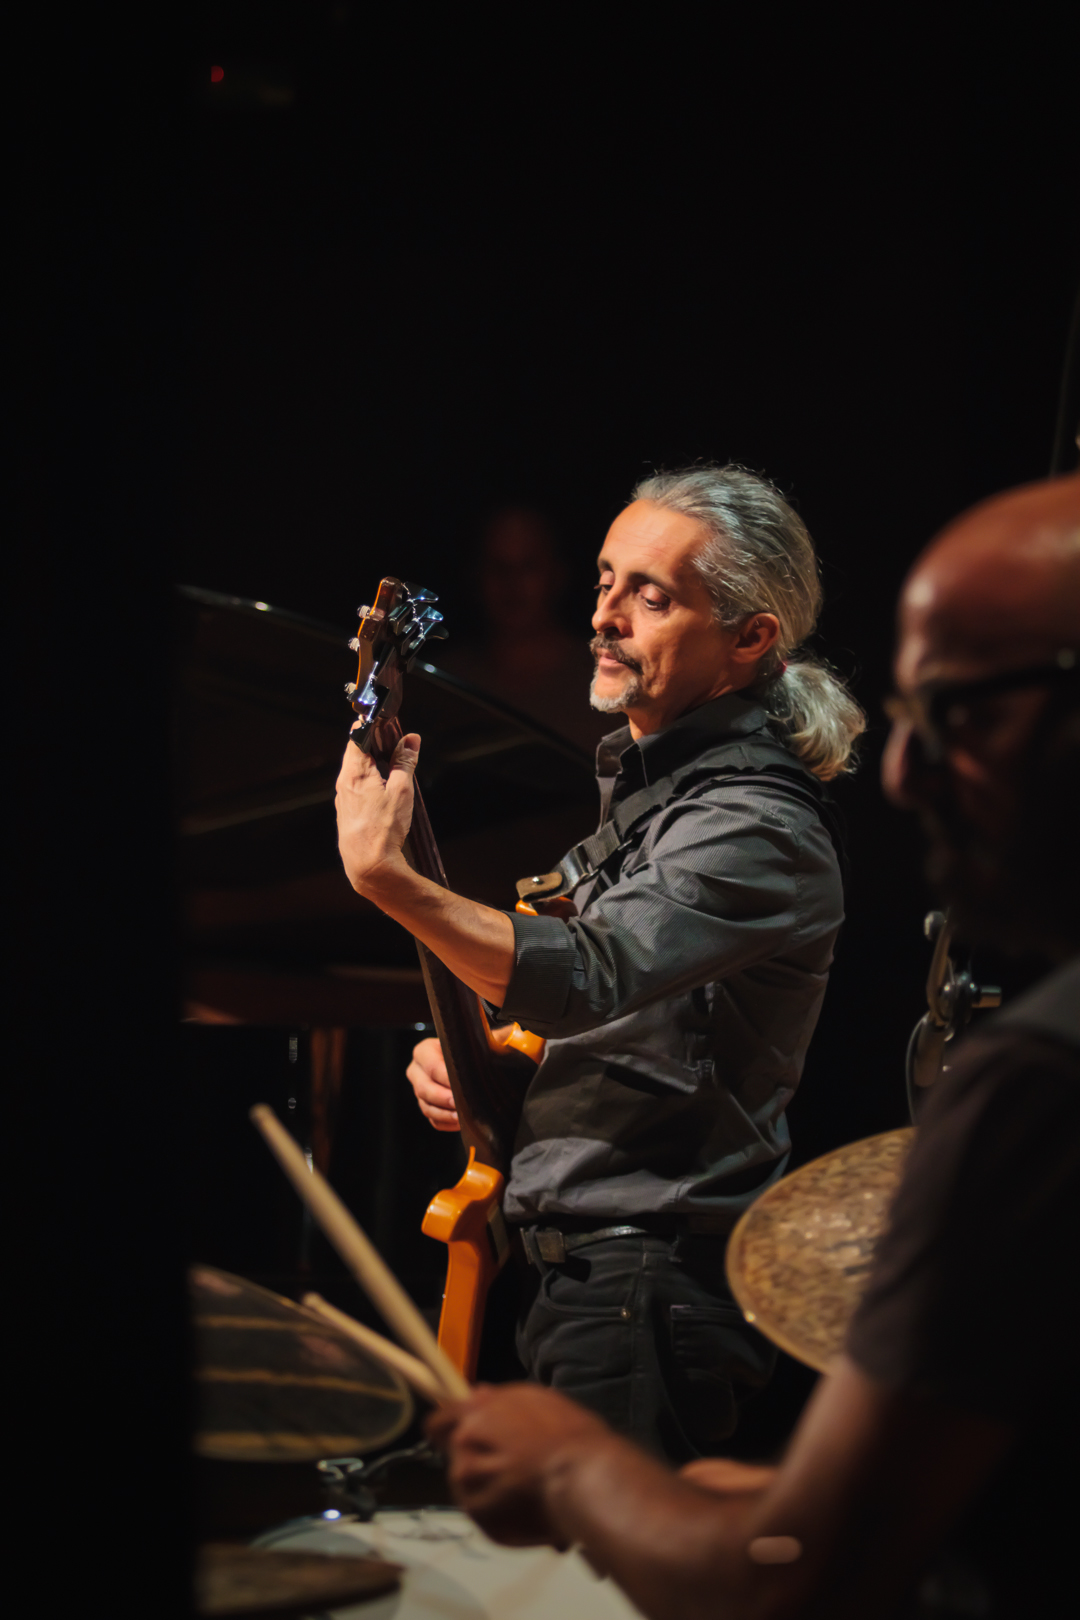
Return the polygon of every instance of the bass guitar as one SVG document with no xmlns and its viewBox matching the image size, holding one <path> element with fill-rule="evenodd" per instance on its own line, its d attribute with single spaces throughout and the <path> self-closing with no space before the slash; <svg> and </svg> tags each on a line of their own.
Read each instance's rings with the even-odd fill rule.
<svg viewBox="0 0 1080 1620">
<path fill-rule="evenodd" d="M 416 942 L 433 1020 L 446 1064 L 468 1162 L 459 1183 L 435 1195 L 422 1221 L 423 1232 L 448 1244 L 448 1269 L 438 1336 L 440 1345 L 469 1381 L 474 1377 L 488 1286 L 508 1257 L 509 1245 L 501 1205 L 518 1120 L 519 1098 L 497 1069 L 496 1054 L 510 1046 L 539 1062 L 544 1042 L 515 1025 L 507 1032 L 493 1033 L 480 1000 L 420 941 Z M 346 686 L 346 695 L 361 722 L 350 734 L 351 740 L 373 759 L 385 779 L 402 730 L 396 718 L 402 698 L 404 674 L 426 643 L 446 635 L 433 593 L 388 576 L 381 581 L 373 604 L 359 608 L 360 628 L 350 647 L 360 655 L 357 679 Z M 419 875 L 447 887 L 447 881 L 420 790 L 416 786 L 411 829 L 403 853 Z"/>
</svg>

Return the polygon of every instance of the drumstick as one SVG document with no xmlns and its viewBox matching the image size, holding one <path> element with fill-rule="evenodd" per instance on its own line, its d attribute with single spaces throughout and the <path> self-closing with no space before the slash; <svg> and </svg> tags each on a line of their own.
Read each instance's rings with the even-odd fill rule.
<svg viewBox="0 0 1080 1620">
<path fill-rule="evenodd" d="M 258 1104 L 248 1114 L 261 1133 L 310 1212 L 389 1325 L 431 1371 L 447 1399 L 467 1399 L 471 1393 L 470 1386 L 439 1345 L 423 1317 L 362 1230 L 318 1170 L 310 1167 L 300 1147 L 266 1104 Z"/>
<path fill-rule="evenodd" d="M 339 1310 L 315 1292 L 303 1295 L 302 1304 L 328 1321 L 387 1366 L 397 1371 L 427 1400 L 437 1405 L 446 1401 L 446 1391 L 426 1365 L 396 1344 Z"/>
</svg>

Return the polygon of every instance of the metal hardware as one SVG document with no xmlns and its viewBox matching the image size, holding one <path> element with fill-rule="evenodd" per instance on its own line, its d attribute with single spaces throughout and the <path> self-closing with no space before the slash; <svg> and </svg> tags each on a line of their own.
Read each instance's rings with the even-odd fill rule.
<svg viewBox="0 0 1080 1620">
<path fill-rule="evenodd" d="M 934 945 L 926 989 L 928 1010 L 915 1026 L 908 1044 L 905 1067 L 909 1113 L 914 1123 L 918 1109 L 918 1093 L 935 1084 L 947 1065 L 948 1046 L 962 1032 L 974 1011 L 994 1008 L 1000 1005 L 1003 994 L 998 986 L 976 984 L 969 965 L 959 971 L 951 954 L 953 931 L 948 914 L 933 910 L 924 918 L 924 934 Z"/>
<path fill-rule="evenodd" d="M 560 869 L 553 872 L 521 879 L 516 884 L 518 896 L 522 900 L 541 897 L 546 899 L 554 896 L 557 891 L 565 891 L 566 879 L 563 871 Z"/>
<path fill-rule="evenodd" d="M 316 1463 L 328 1508 L 342 1511 L 363 1521 L 371 1521 L 379 1505 L 372 1487 L 373 1480 L 395 1462 L 409 1461 L 443 1467 L 442 1459 L 427 1440 L 411 1446 L 391 1451 L 367 1463 L 358 1457 L 338 1457 L 325 1459 Z"/>
<path fill-rule="evenodd" d="M 443 615 L 435 609 L 436 595 L 425 588 L 388 578 L 381 581 L 379 599 L 393 604 L 390 608 L 362 605 L 358 610 L 361 618 L 376 623 L 385 622 L 392 634 L 384 640 L 366 629 L 349 643 L 352 651 L 362 652 L 362 643 L 382 643 L 374 654 L 374 664 L 365 664 L 365 679 L 362 689 L 352 683 L 346 687 L 346 697 L 363 724 L 350 733 L 351 740 L 362 749 L 366 749 L 372 728 L 378 721 L 387 721 L 395 717 L 401 697 L 400 670 L 408 669 L 428 639 L 444 639 Z"/>
</svg>

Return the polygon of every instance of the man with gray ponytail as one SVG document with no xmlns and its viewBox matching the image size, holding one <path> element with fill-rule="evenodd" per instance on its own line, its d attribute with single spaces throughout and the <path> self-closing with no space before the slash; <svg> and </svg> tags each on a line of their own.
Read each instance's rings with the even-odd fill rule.
<svg viewBox="0 0 1080 1620">
<path fill-rule="evenodd" d="M 849 768 L 863 715 L 840 681 L 804 650 L 822 600 L 813 546 L 800 518 L 766 479 L 731 465 L 659 474 L 642 483 L 612 525 L 600 553 L 591 704 L 627 719 L 598 749 L 601 823 L 546 879 L 534 879 L 538 916 L 496 912 L 423 883 L 401 857 L 419 738 L 405 738 L 386 785 L 359 750 L 349 748 L 338 791 L 341 852 L 352 884 L 415 933 L 463 980 L 511 1019 L 546 1039 L 545 1055 L 527 1090 L 504 1207 L 530 1263 L 534 1295 L 521 1321 L 517 1348 L 531 1377 L 574 1395 L 624 1433 L 678 1462 L 715 1449 L 735 1428 L 740 1402 L 768 1379 L 774 1352 L 743 1320 L 724 1282 L 726 1235 L 751 1200 L 783 1174 L 790 1148 L 784 1110 L 798 1083 L 821 1005 L 842 914 L 839 837 L 823 784 Z M 458 1125 L 437 1041 L 419 1044 L 408 1074 L 423 1111 L 438 1129 Z"/>
</svg>

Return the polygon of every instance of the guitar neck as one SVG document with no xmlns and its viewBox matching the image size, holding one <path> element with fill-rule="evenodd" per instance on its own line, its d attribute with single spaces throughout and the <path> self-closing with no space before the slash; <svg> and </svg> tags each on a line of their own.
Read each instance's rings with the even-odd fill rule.
<svg viewBox="0 0 1080 1620">
<path fill-rule="evenodd" d="M 416 942 L 428 1000 L 449 1076 L 464 1145 L 475 1150 L 476 1159 L 507 1175 L 520 1106 L 514 1087 L 499 1074 L 491 1052 L 476 993 L 461 982 L 425 944 Z M 416 786 L 411 830 L 405 845 L 405 856 L 416 872 L 443 887 L 449 887 L 422 795 Z M 387 761 L 402 734 L 397 720 L 379 726 L 378 754 Z"/>
</svg>

